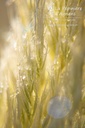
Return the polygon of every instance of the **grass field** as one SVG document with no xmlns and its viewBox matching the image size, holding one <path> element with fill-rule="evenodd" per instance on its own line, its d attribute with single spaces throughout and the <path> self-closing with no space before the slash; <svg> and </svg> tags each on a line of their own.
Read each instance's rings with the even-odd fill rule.
<svg viewBox="0 0 85 128">
<path fill-rule="evenodd" d="M 8 13 L 10 20 L 10 25 L 11 27 L 9 31 L 3 36 L 6 42 L 6 47 L 1 49 L 0 74 L 0 128 L 84 128 L 85 126 L 85 68 L 84 64 L 85 48 L 85 7 L 84 9 L 85 1 L 83 0 L 59 0 L 61 1 L 53 0 L 21 0 L 11 1 L 11 0 L 7 2 L 8 8 Z M 54 110 L 55 116 L 49 106 L 52 100 L 53 104 Z M 69 112 L 66 114 L 62 106 L 66 105 L 71 109 L 65 110 Z M 60 110 L 61 116 L 65 114 L 61 119 L 57 115 Z M 14 8 L 8 7 L 12 4 L 14 4 Z M 63 99 L 66 104 L 63 104 L 62 98 Z M 59 108 L 60 109 L 56 108 L 56 103 Z M 56 102 L 54 100 L 56 96 Z M 57 103 L 61 100 L 61 103 Z M 49 114 L 50 112 L 53 116 Z M 2 41 L 0 38 L 0 42 Z"/>
</svg>

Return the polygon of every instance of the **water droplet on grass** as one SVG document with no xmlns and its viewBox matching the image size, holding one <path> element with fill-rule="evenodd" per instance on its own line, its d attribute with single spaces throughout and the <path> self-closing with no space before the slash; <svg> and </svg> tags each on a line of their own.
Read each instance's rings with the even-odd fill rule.
<svg viewBox="0 0 85 128">
<path fill-rule="evenodd" d="M 53 98 L 49 101 L 49 102 L 47 110 L 48 114 L 52 117 L 56 119 L 62 118 L 66 116 L 70 111 L 72 107 L 72 104 L 70 100 L 66 97 L 63 97 L 57 96 Z"/>
</svg>

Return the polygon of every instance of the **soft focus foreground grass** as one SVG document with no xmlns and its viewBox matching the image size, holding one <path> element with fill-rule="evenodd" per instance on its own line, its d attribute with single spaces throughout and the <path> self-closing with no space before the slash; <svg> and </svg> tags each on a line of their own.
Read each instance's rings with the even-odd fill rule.
<svg viewBox="0 0 85 128">
<path fill-rule="evenodd" d="M 81 1 L 65 0 L 61 1 L 49 0 L 49 2 L 44 0 L 38 0 L 33 1 L 29 0 L 17 0 L 15 2 L 18 14 L 18 18 L 12 20 L 12 29 L 8 36 L 8 40 L 10 43 L 10 57 L 8 60 L 8 64 L 4 70 L 2 75 L 5 76 L 1 79 L 3 86 L 2 92 L 0 95 L 0 109 L 1 113 L 0 120 L 0 128 L 65 128 L 84 128 L 85 118 L 85 105 L 84 100 L 85 102 L 84 86 L 85 82 L 84 81 L 85 74 L 84 73 L 84 56 L 85 46 L 84 42 L 85 40 L 84 33 L 85 35 L 84 16 L 85 10 L 83 6 L 85 2 L 82 0 Z M 63 119 L 54 119 L 48 115 L 47 110 L 47 106 L 50 98 L 60 95 L 68 97 L 73 102 L 73 106 L 72 110 L 68 116 Z M 62 10 L 63 6 L 67 6 L 74 7 L 78 5 L 82 6 L 83 10 L 80 14 L 82 18 L 77 21 L 79 26 L 75 27 L 66 27 L 67 21 L 65 15 L 62 20 L 62 16 L 58 15 L 61 11 L 63 14 L 65 10 Z M 65 25 L 58 26 L 58 24 L 63 24 Z M 11 47 L 12 43 L 14 47 Z M 57 9 L 60 8 L 60 10 Z M 59 18 L 59 20 L 56 19 Z M 4 58 L 3 61 L 4 63 Z"/>
</svg>

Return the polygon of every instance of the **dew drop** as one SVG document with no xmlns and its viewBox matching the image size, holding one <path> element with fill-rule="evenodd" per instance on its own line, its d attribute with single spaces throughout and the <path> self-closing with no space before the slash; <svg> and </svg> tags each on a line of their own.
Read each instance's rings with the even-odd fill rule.
<svg viewBox="0 0 85 128">
<path fill-rule="evenodd" d="M 49 101 L 49 103 L 47 109 L 48 114 L 52 117 L 56 119 L 62 118 L 66 116 L 70 111 L 72 107 L 72 104 L 70 100 L 66 97 L 63 97 L 57 96 L 53 98 Z"/>
</svg>

